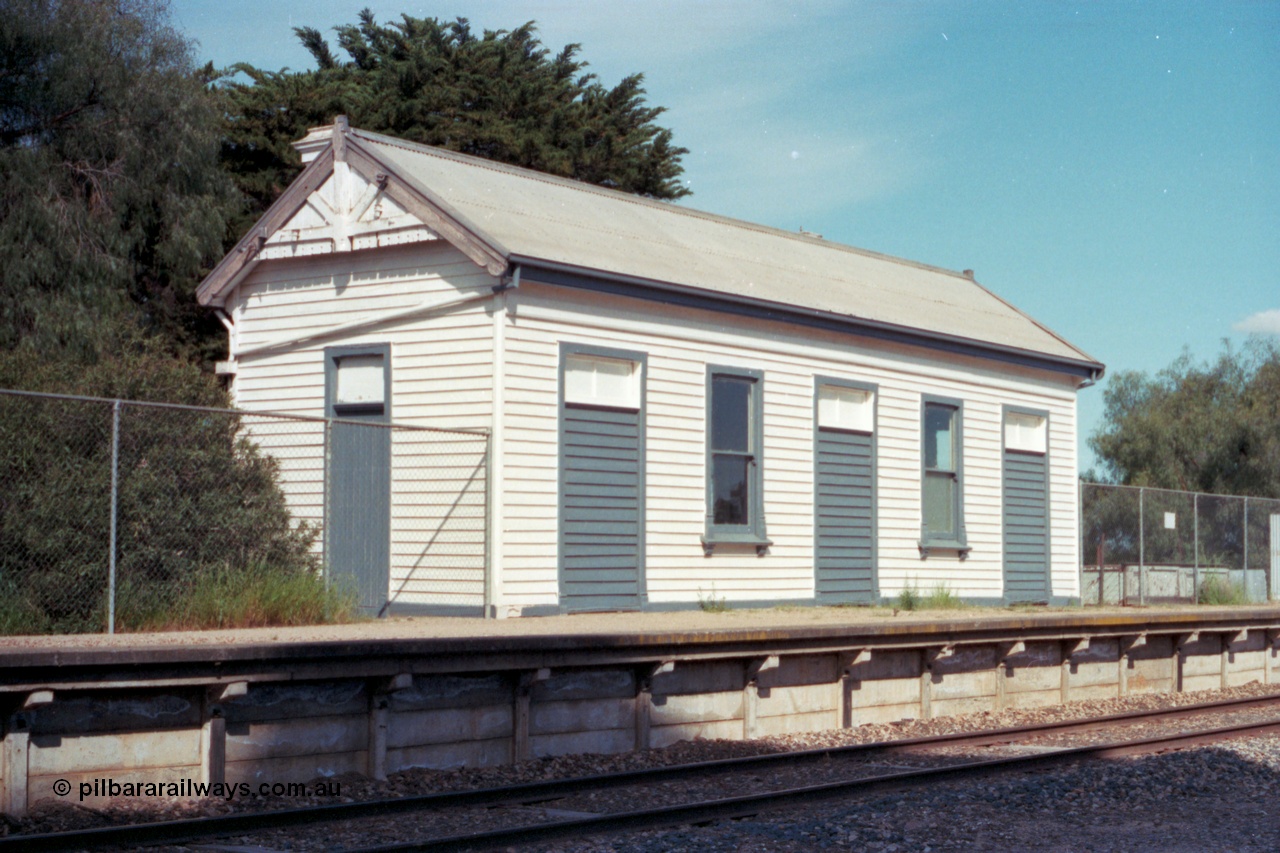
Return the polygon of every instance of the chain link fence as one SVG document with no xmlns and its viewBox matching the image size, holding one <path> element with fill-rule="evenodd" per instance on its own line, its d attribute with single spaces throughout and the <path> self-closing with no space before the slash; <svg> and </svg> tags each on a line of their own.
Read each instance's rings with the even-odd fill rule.
<svg viewBox="0 0 1280 853">
<path fill-rule="evenodd" d="M 1280 597 L 1280 500 L 1096 484 L 1081 484 L 1082 600 L 1085 604 L 1145 604 L 1150 603 L 1260 601 Z"/>
<path fill-rule="evenodd" d="M 241 585 L 257 575 L 316 576 L 351 589 L 360 607 L 371 614 L 407 610 L 483 613 L 486 602 L 488 436 L 482 433 L 0 390 L 0 634 L 142 630 L 167 626 L 199 596 L 227 599 Z M 337 442 L 346 442 L 346 461 L 339 459 Z"/>
</svg>

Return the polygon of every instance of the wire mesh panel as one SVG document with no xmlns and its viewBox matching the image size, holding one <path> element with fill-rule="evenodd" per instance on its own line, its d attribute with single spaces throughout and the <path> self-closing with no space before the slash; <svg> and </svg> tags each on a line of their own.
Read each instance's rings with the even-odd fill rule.
<svg viewBox="0 0 1280 853">
<path fill-rule="evenodd" d="M 1195 497 L 1191 494 L 1150 489 L 1141 490 L 1143 509 L 1143 563 L 1149 565 L 1184 567 L 1195 565 L 1196 519 Z"/>
<path fill-rule="evenodd" d="M 487 481 L 487 443 L 484 436 L 423 430 L 396 430 L 392 435 L 390 596 L 387 609 L 397 612 L 412 612 L 426 608 L 451 612 L 481 614 L 485 601 Z"/>
<path fill-rule="evenodd" d="M 358 464 L 386 466 L 382 496 L 386 509 L 382 530 L 368 528 L 364 501 L 334 501 L 335 492 L 351 485 L 335 479 L 331 440 L 337 421 L 213 409 L 0 392 L 0 634 L 179 628 L 211 620 L 193 611 L 226 608 L 248 585 L 263 578 L 337 578 L 326 550 L 331 530 L 348 530 L 380 544 L 384 567 L 371 566 L 358 549 L 351 570 L 362 577 L 381 569 L 374 610 L 423 610 L 482 613 L 486 590 L 487 435 L 384 424 L 354 424 L 390 438 L 384 460 L 358 458 Z"/>
<path fill-rule="evenodd" d="M 1141 547 L 1140 500 L 1136 490 L 1116 489 L 1084 483 L 1081 488 L 1082 586 L 1082 602 L 1095 604 L 1118 603 L 1126 601 L 1127 567 L 1139 564 Z"/>
<path fill-rule="evenodd" d="M 1262 600 L 1275 595 L 1280 584 L 1280 574 L 1273 576 L 1270 552 L 1280 534 L 1272 535 L 1270 514 L 1280 515 L 1280 501 L 1147 488 L 1086 484 L 1081 485 L 1082 601 L 1097 604 L 1126 604 L 1172 602 L 1237 603 Z"/>
<path fill-rule="evenodd" d="M 315 573 L 321 564 L 313 549 L 317 528 L 294 519 L 280 480 L 280 460 L 264 451 L 248 436 L 238 413 L 124 404 L 120 416 L 117 564 L 117 626 L 123 628 L 161 628 L 179 624 L 196 590 L 216 588 L 227 574 L 272 571 L 286 573 Z M 315 429 L 307 422 L 278 421 L 272 431 L 302 438 Z"/>
<path fill-rule="evenodd" d="M 1265 595 L 1273 600 L 1280 599 L 1280 499 L 1247 498 L 1245 510 L 1246 522 L 1245 544 L 1248 585 L 1251 595 L 1257 596 L 1260 591 L 1265 590 Z"/>
<path fill-rule="evenodd" d="M 112 407 L 95 402 L 0 395 L 0 633 L 104 631 L 107 619 L 111 495 Z"/>
<path fill-rule="evenodd" d="M 1082 515 L 1083 554 L 1086 565 L 1103 566 L 1138 562 L 1140 547 L 1139 502 L 1137 491 L 1110 488 L 1092 484 L 1083 484 L 1082 498 L 1085 511 Z"/>
</svg>

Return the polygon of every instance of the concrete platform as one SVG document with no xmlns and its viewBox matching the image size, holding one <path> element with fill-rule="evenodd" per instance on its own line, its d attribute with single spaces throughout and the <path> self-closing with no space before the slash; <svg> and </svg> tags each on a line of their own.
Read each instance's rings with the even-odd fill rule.
<svg viewBox="0 0 1280 853">
<path fill-rule="evenodd" d="M 1238 608 L 1173 605 L 1141 607 L 1032 607 L 1012 608 L 978 607 L 956 610 L 901 612 L 888 607 L 778 607 L 763 609 L 736 608 L 720 612 L 689 611 L 592 613 L 501 619 L 442 617 L 400 617 L 337 625 L 174 632 L 40 636 L 0 636 L 0 657 L 24 650 L 56 650 L 62 652 L 101 649 L 299 644 L 335 642 L 504 638 L 515 642 L 547 637 L 616 642 L 629 637 L 638 642 L 695 641 L 715 634 L 742 638 L 810 632 L 881 635 L 920 632 L 935 633 L 978 625 L 1005 629 L 1025 626 L 1133 627 L 1148 622 L 1194 623 L 1198 621 L 1280 616 L 1280 603 Z"/>
<path fill-rule="evenodd" d="M 737 738 L 1128 695 L 1280 682 L 1280 607 L 1220 608 L 980 609 L 895 615 L 891 609 L 822 608 L 750 611 L 576 615 L 500 621 L 424 618 L 310 628 L 144 635 L 7 638 L 0 646 L 0 811 L 21 815 L 35 802 L 58 796 L 53 784 L 61 779 L 77 790 L 85 780 L 277 783 L 355 771 L 378 777 L 409 767 L 481 766 L 574 752 L 618 752 L 698 738 Z"/>
</svg>

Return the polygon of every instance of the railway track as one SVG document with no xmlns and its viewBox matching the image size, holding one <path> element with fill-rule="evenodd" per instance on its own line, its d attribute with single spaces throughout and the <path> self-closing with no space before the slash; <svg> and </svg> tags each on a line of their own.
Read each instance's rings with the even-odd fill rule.
<svg viewBox="0 0 1280 853">
<path fill-rule="evenodd" d="M 1004 729 L 729 759 L 619 773 L 447 793 L 57 833 L 0 838 L 0 853 L 133 847 L 246 836 L 304 825 L 475 807 L 518 806 L 556 802 L 578 794 L 728 775 L 768 774 L 799 767 L 821 765 L 829 775 L 834 764 L 847 763 L 851 778 L 662 807 L 563 818 L 480 832 L 447 834 L 430 839 L 360 848 L 360 853 L 399 851 L 480 850 L 614 833 L 752 816 L 765 811 L 854 795 L 883 793 L 963 778 L 973 779 L 1018 771 L 1041 770 L 1083 760 L 1164 752 L 1241 737 L 1280 732 L 1280 712 L 1270 718 L 1084 746 L 1039 747 L 1031 754 L 974 760 L 954 753 L 983 747 L 1020 745 L 1038 739 L 1067 737 L 1106 729 L 1259 711 L 1280 711 L 1280 696 L 1267 696 Z M 943 765 L 877 772 L 876 762 L 893 755 L 930 754 L 935 764 L 941 751 Z"/>
</svg>

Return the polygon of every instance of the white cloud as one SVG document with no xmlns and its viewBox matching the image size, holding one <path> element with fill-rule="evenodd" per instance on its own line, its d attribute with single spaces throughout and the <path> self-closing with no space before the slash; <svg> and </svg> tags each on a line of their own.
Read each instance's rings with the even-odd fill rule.
<svg viewBox="0 0 1280 853">
<path fill-rule="evenodd" d="M 1258 312 L 1247 317 L 1234 325 L 1233 329 L 1238 332 L 1249 334 L 1264 334 L 1280 336 L 1280 309 L 1273 309 Z"/>
</svg>

